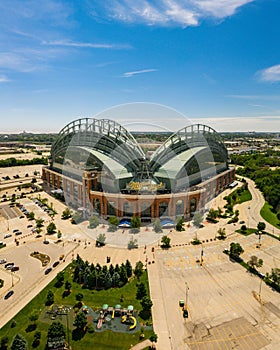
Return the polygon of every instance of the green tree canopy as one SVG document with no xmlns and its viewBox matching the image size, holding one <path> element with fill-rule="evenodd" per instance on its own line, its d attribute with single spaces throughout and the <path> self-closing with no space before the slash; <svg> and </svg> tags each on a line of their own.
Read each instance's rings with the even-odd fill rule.
<svg viewBox="0 0 280 350">
<path fill-rule="evenodd" d="M 25 350 L 29 347 L 27 347 L 27 342 L 25 338 L 21 335 L 20 334 L 16 334 L 14 338 L 11 346 L 11 350 Z"/>
</svg>

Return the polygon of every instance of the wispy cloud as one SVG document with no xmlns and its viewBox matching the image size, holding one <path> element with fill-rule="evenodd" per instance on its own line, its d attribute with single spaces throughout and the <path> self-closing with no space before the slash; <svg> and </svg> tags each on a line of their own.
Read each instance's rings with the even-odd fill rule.
<svg viewBox="0 0 280 350">
<path fill-rule="evenodd" d="M 280 80 L 280 63 L 279 65 L 275 65 L 262 70 L 256 73 L 256 74 L 260 81 L 269 82 L 279 82 Z"/>
<path fill-rule="evenodd" d="M 131 46 L 126 44 L 115 44 L 99 43 L 81 42 L 77 42 L 66 40 L 55 40 L 53 41 L 43 41 L 42 44 L 52 46 L 74 47 L 77 48 L 84 48 L 103 49 L 127 49 L 131 48 Z"/>
<path fill-rule="evenodd" d="M 244 95 L 234 94 L 232 95 L 226 95 L 226 97 L 238 99 L 247 100 L 256 100 L 271 101 L 275 101 L 280 100 L 280 95 Z"/>
<path fill-rule="evenodd" d="M 10 82 L 10 79 L 6 78 L 8 77 L 4 75 L 0 75 L 0 83 L 3 83 Z"/>
<path fill-rule="evenodd" d="M 138 22 L 150 25 L 179 25 L 184 27 L 189 26 L 195 26 L 199 24 L 200 19 L 208 17 L 212 17 L 221 19 L 233 15 L 238 8 L 256 0 L 151 0 L 153 1 L 141 0 L 137 1 L 133 0 L 115 0 L 113 6 L 110 2 L 110 6 L 103 1 L 99 3 L 99 7 L 112 19 L 127 22 Z M 95 17 L 97 12 L 95 7 L 94 15 Z"/>
<path fill-rule="evenodd" d="M 145 69 L 141 70 L 128 72 L 125 72 L 122 76 L 122 77 L 129 78 L 134 76 L 135 75 L 147 73 L 154 72 L 158 70 L 156 69 Z"/>
</svg>

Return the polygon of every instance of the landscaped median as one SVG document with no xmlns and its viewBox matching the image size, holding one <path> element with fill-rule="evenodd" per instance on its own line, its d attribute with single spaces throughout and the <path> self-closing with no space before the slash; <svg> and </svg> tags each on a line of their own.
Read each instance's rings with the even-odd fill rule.
<svg viewBox="0 0 280 350">
<path fill-rule="evenodd" d="M 53 340 L 49 338 L 51 334 L 60 334 L 59 338 L 61 343 L 70 344 L 73 349 L 128 349 L 142 340 L 150 338 L 154 334 L 152 326 L 151 311 L 152 304 L 150 298 L 147 272 L 143 268 L 143 263 L 137 263 L 134 270 L 128 260 L 125 264 L 117 265 L 106 265 L 102 266 L 90 264 L 79 257 L 57 275 L 54 280 L 8 323 L 1 329 L 1 344 L 8 344 L 8 349 L 17 333 L 27 341 L 28 348 L 47 349 L 46 344 L 51 345 Z"/>
</svg>

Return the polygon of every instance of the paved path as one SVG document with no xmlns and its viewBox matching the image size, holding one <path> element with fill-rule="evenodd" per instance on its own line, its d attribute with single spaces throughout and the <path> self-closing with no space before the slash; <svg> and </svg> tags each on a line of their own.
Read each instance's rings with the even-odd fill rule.
<svg viewBox="0 0 280 350">
<path fill-rule="evenodd" d="M 152 344 L 150 340 L 148 339 L 146 340 L 141 342 L 132 347 L 131 350 L 138 350 L 145 349 L 147 347 L 151 346 Z"/>
</svg>

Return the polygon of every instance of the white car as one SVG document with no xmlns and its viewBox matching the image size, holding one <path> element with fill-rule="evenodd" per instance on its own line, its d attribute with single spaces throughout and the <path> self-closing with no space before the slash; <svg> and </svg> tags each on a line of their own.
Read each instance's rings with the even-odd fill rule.
<svg viewBox="0 0 280 350">
<path fill-rule="evenodd" d="M 6 258 L 4 258 L 0 260 L 0 264 L 3 264 L 7 262 Z"/>
<path fill-rule="evenodd" d="M 4 240 L 6 238 L 12 237 L 12 234 L 5 234 L 4 236 Z"/>
</svg>

